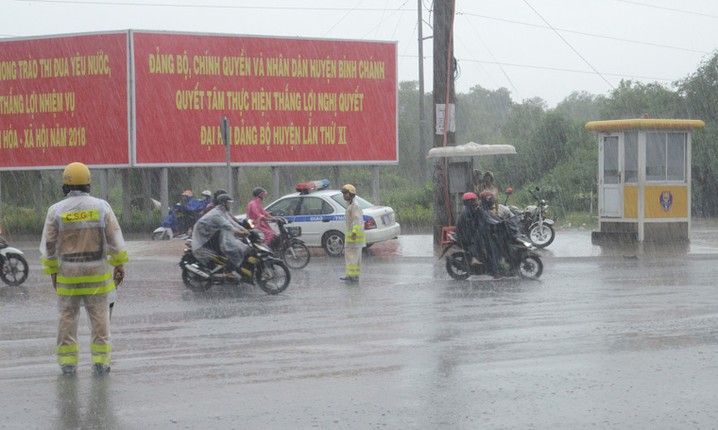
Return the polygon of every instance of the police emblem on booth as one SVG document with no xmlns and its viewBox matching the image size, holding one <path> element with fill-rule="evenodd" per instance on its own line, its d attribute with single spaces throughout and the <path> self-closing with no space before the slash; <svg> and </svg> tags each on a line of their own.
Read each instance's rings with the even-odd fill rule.
<svg viewBox="0 0 718 430">
<path fill-rule="evenodd" d="M 673 197 L 671 192 L 669 191 L 663 191 L 660 195 L 660 202 L 661 206 L 665 212 L 669 211 L 672 205 L 673 201 Z"/>
</svg>

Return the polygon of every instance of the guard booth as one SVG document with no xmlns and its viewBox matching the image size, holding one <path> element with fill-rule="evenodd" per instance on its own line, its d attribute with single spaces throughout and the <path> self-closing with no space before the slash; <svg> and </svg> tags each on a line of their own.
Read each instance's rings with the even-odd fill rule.
<svg viewBox="0 0 718 430">
<path fill-rule="evenodd" d="M 702 120 L 656 119 L 636 119 L 598 121 L 588 122 L 585 126 L 586 130 L 598 132 L 599 163 L 598 170 L 598 192 L 599 230 L 592 232 L 592 244 L 600 245 L 619 242 L 665 242 L 688 241 L 690 236 L 691 198 L 691 131 L 705 127 Z"/>
<path fill-rule="evenodd" d="M 460 197 L 463 193 L 473 190 L 474 170 L 479 167 L 474 165 L 474 158 L 488 155 L 517 154 L 514 145 L 498 144 L 481 144 L 474 142 L 470 142 L 461 145 L 438 147 L 428 150 L 427 159 L 438 158 L 445 158 L 447 162 L 447 187 L 453 207 L 446 208 L 456 215 L 460 212 Z M 448 242 L 448 234 L 454 230 L 454 226 L 443 226 L 440 241 L 443 244 Z M 456 216 L 450 216 L 454 223 L 456 222 Z"/>
</svg>

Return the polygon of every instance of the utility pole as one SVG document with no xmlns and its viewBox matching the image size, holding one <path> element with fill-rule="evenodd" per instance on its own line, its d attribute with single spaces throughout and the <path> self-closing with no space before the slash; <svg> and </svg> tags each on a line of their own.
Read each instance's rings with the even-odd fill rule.
<svg viewBox="0 0 718 430">
<path fill-rule="evenodd" d="M 455 0 L 434 0 L 434 14 L 433 55 L 434 59 L 433 82 L 433 89 L 434 147 L 450 146 L 455 144 L 455 132 L 451 128 L 454 112 L 453 108 L 455 96 L 454 81 L 453 28 L 454 19 Z M 434 221 L 433 232 L 434 244 L 440 244 L 442 228 L 454 224 L 455 220 L 451 213 L 452 207 L 448 191 L 447 158 L 436 158 L 434 162 L 433 176 L 434 196 Z"/>
<path fill-rule="evenodd" d="M 422 13 L 423 7 L 422 0 L 417 0 L 418 8 L 418 57 L 419 67 L 418 71 L 419 81 L 419 162 L 419 177 L 421 183 L 425 182 L 427 175 L 427 171 L 426 167 L 427 163 L 425 158 L 428 151 L 425 139 L 425 128 L 426 122 L 424 100 L 424 63 L 423 44 L 424 40 L 423 33 L 423 22 Z"/>
</svg>

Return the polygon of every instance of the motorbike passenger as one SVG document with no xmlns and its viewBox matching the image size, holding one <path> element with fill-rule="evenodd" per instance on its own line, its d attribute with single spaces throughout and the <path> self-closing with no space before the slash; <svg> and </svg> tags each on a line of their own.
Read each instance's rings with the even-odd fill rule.
<svg viewBox="0 0 718 430">
<path fill-rule="evenodd" d="M 274 220 L 274 217 L 265 210 L 262 205 L 262 201 L 268 193 L 263 187 L 256 187 L 253 191 L 253 199 L 247 204 L 247 217 L 255 223 L 255 227 L 264 234 L 264 243 L 270 247 L 277 235 L 269 225 L 268 222 Z"/>
<path fill-rule="evenodd" d="M 208 206 L 211 201 L 212 195 L 211 191 L 207 190 L 203 190 L 201 194 L 203 199 L 192 199 L 187 202 L 186 207 L 187 210 L 193 213 L 204 214 L 204 209 Z"/>
<path fill-rule="evenodd" d="M 496 203 L 493 192 L 487 190 L 482 192 L 479 197 L 480 201 L 477 209 L 478 215 L 478 233 L 483 251 L 491 272 L 495 278 L 501 277 L 502 274 L 499 262 L 505 248 L 501 232 L 502 228 L 502 221 L 492 213 Z"/>
<path fill-rule="evenodd" d="M 478 264 L 483 254 L 478 233 L 478 196 L 472 192 L 467 192 L 462 195 L 462 200 L 463 206 L 462 211 L 457 221 L 456 228 L 457 241 L 462 248 L 469 250 L 474 258 L 473 264 Z"/>
<path fill-rule="evenodd" d="M 235 221 L 230 212 L 233 199 L 227 194 L 221 194 L 216 198 L 217 206 L 199 219 L 195 225 L 192 235 L 192 252 L 197 259 L 206 263 L 206 260 L 199 251 L 204 247 L 215 251 L 219 250 L 224 255 L 228 257 L 232 265 L 244 277 L 251 278 L 253 271 L 248 265 L 243 266 L 244 257 L 251 251 L 250 247 L 239 239 L 236 235 L 245 236 L 250 233 Z"/>
<path fill-rule="evenodd" d="M 207 213 L 211 210 L 215 208 L 217 205 L 217 197 L 220 195 L 225 194 L 229 194 L 226 190 L 222 189 L 218 189 L 213 193 L 211 201 L 203 210 L 203 215 Z"/>
<path fill-rule="evenodd" d="M 489 209 L 493 215 L 497 215 L 499 207 L 499 192 L 497 186 L 495 185 L 495 181 L 493 173 L 489 171 L 484 173 L 479 186 L 479 196 L 485 192 L 490 192 L 493 196 L 493 202 Z"/>
</svg>

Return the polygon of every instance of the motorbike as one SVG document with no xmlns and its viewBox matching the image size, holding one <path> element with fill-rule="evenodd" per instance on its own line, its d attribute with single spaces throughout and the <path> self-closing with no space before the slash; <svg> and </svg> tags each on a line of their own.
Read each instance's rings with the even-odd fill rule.
<svg viewBox="0 0 718 430">
<path fill-rule="evenodd" d="M 9 286 L 19 286 L 28 278 L 29 267 L 27 262 L 23 256 L 23 252 L 16 248 L 10 246 L 5 238 L 0 235 L 0 278 Z"/>
<path fill-rule="evenodd" d="M 533 251 L 530 244 L 511 232 L 515 228 L 508 224 L 518 220 L 503 220 L 495 229 L 495 240 L 501 241 L 502 255 L 499 260 L 502 274 L 491 273 L 489 264 L 472 264 L 474 257 L 471 251 L 461 246 L 455 232 L 448 233 L 449 241 L 445 247 L 439 259 L 446 255 L 445 267 L 450 277 L 457 280 L 464 280 L 473 275 L 494 275 L 517 276 L 529 279 L 538 279 L 543 271 L 543 264 L 539 255 Z M 450 253 L 452 249 L 456 251 Z"/>
<path fill-rule="evenodd" d="M 267 294 L 276 295 L 287 289 L 291 280 L 290 272 L 287 266 L 281 259 L 275 258 L 271 249 L 263 244 L 263 235 L 257 230 L 250 229 L 250 234 L 241 239 L 251 248 L 252 252 L 248 252 L 242 264 L 243 267 L 253 267 L 252 276 L 242 276 L 239 268 L 234 266 L 228 258 L 217 251 L 215 247 L 203 248 L 198 252 L 200 258 L 196 257 L 192 251 L 191 239 L 186 241 L 184 252 L 179 263 L 182 273 L 182 280 L 186 287 L 197 292 L 204 292 L 210 289 L 214 284 L 230 284 L 237 285 L 242 283 L 255 284 Z"/>
<path fill-rule="evenodd" d="M 161 226 L 154 230 L 152 234 L 152 240 L 170 240 L 174 238 L 185 238 L 191 236 L 191 232 L 193 224 L 202 216 L 201 211 L 197 212 L 192 212 L 184 210 L 185 209 L 175 207 L 171 210 L 166 218 L 162 221 Z"/>
<path fill-rule="evenodd" d="M 528 190 L 532 197 L 537 201 L 537 205 L 529 205 L 522 211 L 518 207 L 511 205 L 505 206 L 508 199 L 513 192 L 512 188 L 508 188 L 505 192 L 507 196 L 504 205 L 499 211 L 503 218 L 510 216 L 517 216 L 519 231 L 523 235 L 537 248 L 544 248 L 550 245 L 555 239 L 554 221 L 546 216 L 549 206 L 547 201 L 540 196 L 540 190 L 537 186 L 534 191 Z"/>
<path fill-rule="evenodd" d="M 301 269 L 307 266 L 311 257 L 310 251 L 304 242 L 298 238 L 301 234 L 301 227 L 287 226 L 285 225 L 291 222 L 282 217 L 274 217 L 274 220 L 278 227 L 279 233 L 272 242 L 271 247 L 275 254 L 281 256 L 282 260 L 292 269 Z"/>
</svg>

